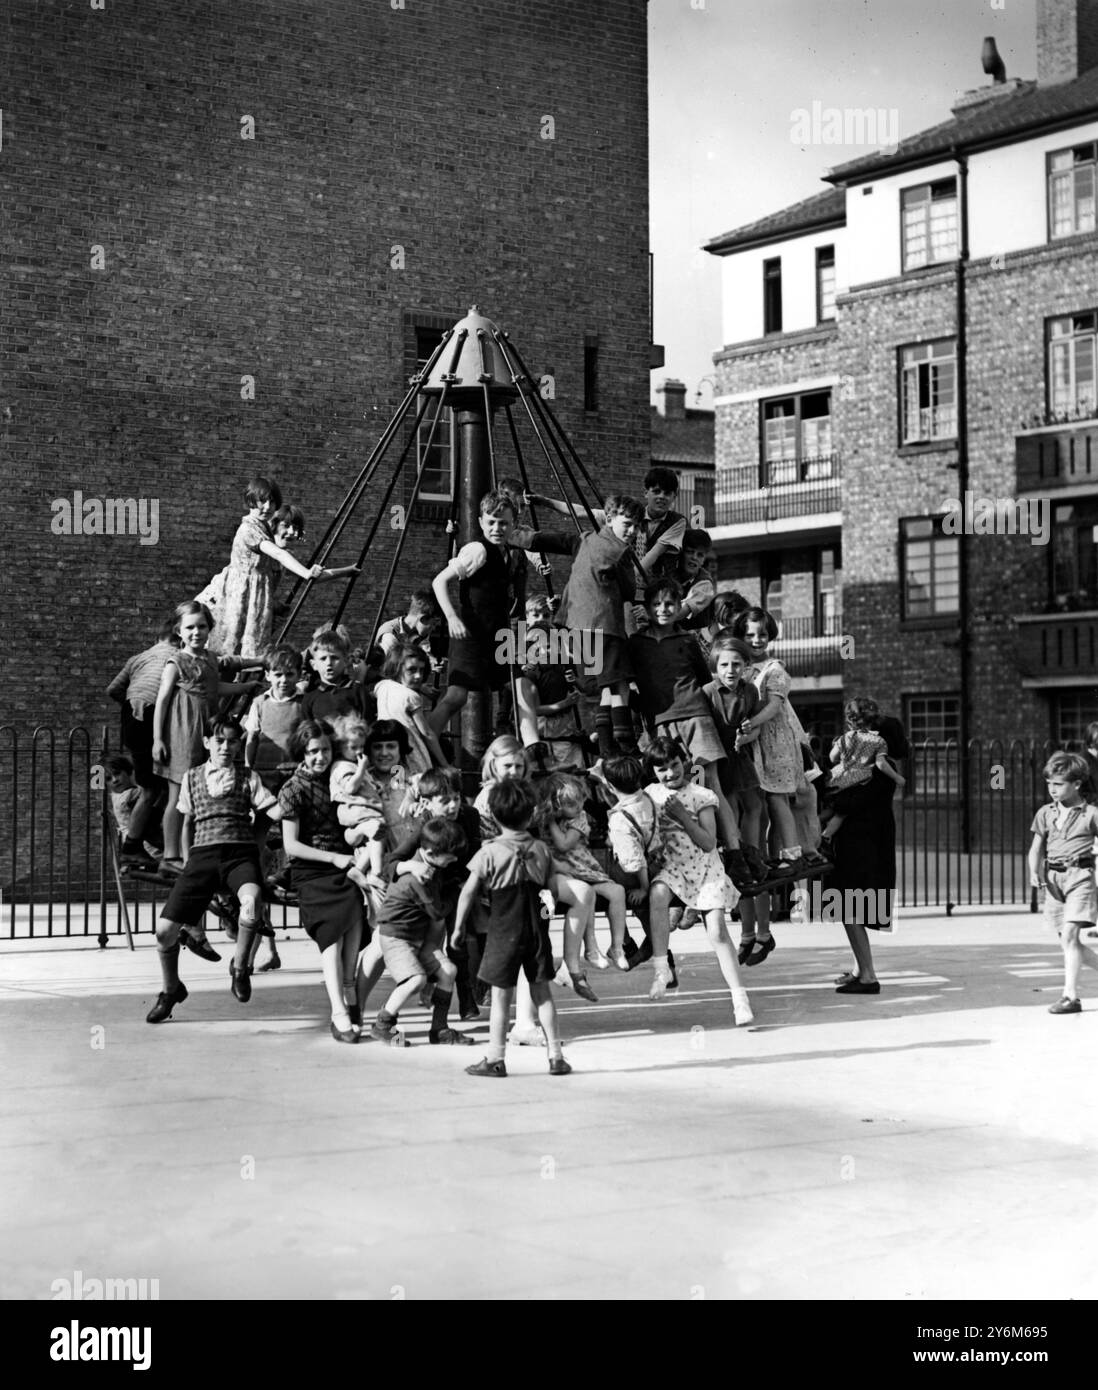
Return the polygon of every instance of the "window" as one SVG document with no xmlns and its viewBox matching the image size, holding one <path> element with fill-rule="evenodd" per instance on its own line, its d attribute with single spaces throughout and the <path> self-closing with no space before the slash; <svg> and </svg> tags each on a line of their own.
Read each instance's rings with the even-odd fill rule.
<svg viewBox="0 0 1098 1390">
<path fill-rule="evenodd" d="M 593 412 L 598 410 L 598 355 L 599 339 L 597 334 L 587 333 L 585 337 L 584 354 L 584 410 Z"/>
<path fill-rule="evenodd" d="M 690 527 L 704 529 L 714 523 L 715 513 L 714 499 L 715 485 L 715 473 L 680 471 L 678 475 L 680 487 L 675 508 L 686 516 Z M 696 514 L 695 508 L 701 509 Z"/>
<path fill-rule="evenodd" d="M 782 616 L 783 594 L 782 552 L 767 552 L 761 557 L 760 568 L 760 583 L 761 605 L 780 623 Z"/>
<path fill-rule="evenodd" d="M 782 294 L 781 261 L 780 257 L 763 261 L 764 297 L 764 333 L 774 333 L 782 331 Z"/>
<path fill-rule="evenodd" d="M 1098 315 L 1091 312 L 1050 319 L 1048 326 L 1048 376 L 1051 413 L 1055 416 L 1063 414 L 1076 417 L 1094 414 L 1096 406 L 1096 330 L 1098 326 Z"/>
<path fill-rule="evenodd" d="M 836 315 L 835 300 L 835 254 L 833 246 L 816 248 L 816 281 L 817 321 L 822 323 L 834 319 Z"/>
<path fill-rule="evenodd" d="M 952 615 L 959 612 L 959 542 L 957 536 L 947 536 L 942 532 L 942 517 L 902 519 L 900 525 L 900 568 L 902 579 L 902 617 L 912 619 Z"/>
<path fill-rule="evenodd" d="M 841 621 L 840 605 L 841 589 L 841 558 L 839 548 L 829 546 L 820 548 L 816 577 L 816 608 L 820 636 L 839 636 Z"/>
<path fill-rule="evenodd" d="M 762 402 L 763 464 L 763 487 L 776 486 L 832 477 L 831 391 L 821 391 Z"/>
<path fill-rule="evenodd" d="M 927 265 L 956 259 L 958 252 L 958 209 L 955 177 L 901 191 L 903 252 L 903 267 L 905 271 Z"/>
<path fill-rule="evenodd" d="M 417 430 L 415 461 L 418 469 L 422 464 L 422 479 L 418 496 L 419 500 L 427 502 L 451 501 L 453 496 L 455 442 L 453 436 L 453 417 L 449 407 L 445 408 L 439 420 L 432 440 L 431 429 L 438 397 L 432 399 Z M 414 330 L 415 338 L 415 370 L 417 374 L 427 364 L 442 338 L 444 330 L 416 325 Z"/>
<path fill-rule="evenodd" d="M 1098 499 L 1087 499 L 1065 503 L 1054 502 L 1051 542 L 1052 586 L 1052 605 L 1056 612 L 1065 612 L 1098 609 Z"/>
<path fill-rule="evenodd" d="M 946 339 L 901 348 L 901 394 L 902 414 L 901 437 L 903 445 L 955 438 L 957 427 L 956 404 L 956 356 L 955 339 Z"/>
<path fill-rule="evenodd" d="M 1053 702 L 1053 733 L 1056 740 L 1064 743 L 1073 742 L 1080 745 L 1085 742 L 1085 731 L 1088 724 L 1098 720 L 1098 698 L 1092 689 L 1058 691 Z"/>
<path fill-rule="evenodd" d="M 1094 231 L 1096 227 L 1095 207 L 1096 175 L 1096 144 L 1093 142 L 1050 154 L 1048 169 L 1048 196 L 1050 235 L 1053 239 Z"/>
<path fill-rule="evenodd" d="M 960 698 L 954 695 L 920 695 L 905 697 L 906 729 L 914 751 L 911 764 L 913 791 L 932 796 L 955 796 L 960 792 L 959 747 L 946 748 L 949 740 L 958 740 L 960 733 Z M 918 746 L 929 743 L 929 747 Z"/>
</svg>

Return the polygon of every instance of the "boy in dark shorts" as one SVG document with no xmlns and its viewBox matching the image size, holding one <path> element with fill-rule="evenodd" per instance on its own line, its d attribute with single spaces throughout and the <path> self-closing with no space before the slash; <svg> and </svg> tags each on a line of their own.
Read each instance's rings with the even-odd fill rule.
<svg viewBox="0 0 1098 1390">
<path fill-rule="evenodd" d="M 478 979 L 492 986 L 489 1053 L 480 1063 L 466 1068 L 467 1074 L 484 1077 L 506 1077 L 506 1035 L 512 1000 L 520 969 L 524 971 L 548 1046 L 550 1075 L 568 1075 L 572 1069 L 563 1057 L 555 1007 L 549 989 L 555 971 L 548 927 L 551 908 L 542 896 L 552 870 L 549 847 L 528 832 L 537 805 L 534 793 L 527 783 L 514 779 L 493 784 L 488 797 L 490 813 L 501 828 L 501 835 L 483 845 L 468 864 L 469 875 L 459 897 L 452 946 L 461 949 L 468 917 L 480 892 L 486 891 L 490 905 L 486 944 Z"/>
<path fill-rule="evenodd" d="M 600 690 L 600 706 L 595 719 L 600 758 L 636 753 L 637 747 L 629 701 L 629 685 L 634 673 L 626 640 L 625 607 L 635 599 L 638 569 L 632 547 L 644 511 L 639 501 L 624 495 L 612 495 L 605 500 L 606 523 L 600 531 L 584 534 L 555 619 L 557 626 L 569 629 L 585 649 L 593 649 L 598 656 L 586 673 L 596 679 Z"/>
<path fill-rule="evenodd" d="M 419 776 L 417 816 L 422 814 L 422 819 L 401 843 L 394 847 L 389 857 L 394 879 L 408 873 L 427 877 L 429 870 L 415 852 L 421 848 L 423 826 L 429 820 L 438 818 L 455 823 L 463 833 L 462 847 L 455 851 L 453 862 L 437 875 L 448 930 L 452 930 L 458 897 L 466 876 L 467 864 L 481 844 L 480 817 L 474 808 L 462 799 L 461 776 L 457 769 L 432 768 Z M 464 1021 L 479 1018 L 479 1010 L 475 1001 L 472 979 L 479 964 L 479 956 L 471 962 L 467 949 L 455 950 L 451 945 L 447 953 L 456 970 L 456 987 L 460 1017 Z"/>
<path fill-rule="evenodd" d="M 419 829 L 419 847 L 411 864 L 421 867 L 419 872 L 409 872 L 390 885 L 376 923 L 384 962 L 395 985 L 371 1028 L 369 1036 L 390 1045 L 407 1046 L 397 1027 L 400 1009 L 422 989 L 429 978 L 434 982 L 429 1040 L 431 1044 L 472 1044 L 473 1039 L 448 1027 L 447 1018 L 458 970 L 445 953 L 446 904 L 439 876 L 455 863 L 466 839 L 457 821 L 432 817 Z"/>
<path fill-rule="evenodd" d="M 441 734 L 465 704 L 470 691 L 500 692 L 508 686 L 513 676 L 521 741 L 526 748 L 538 744 L 536 695 L 530 683 L 496 655 L 503 639 L 509 638 L 512 610 L 515 600 L 513 571 L 507 550 L 516 519 L 513 501 L 500 490 L 483 495 L 478 515 L 483 538 L 465 544 L 432 582 L 433 591 L 447 621 L 450 638 L 448 686 L 428 721 L 434 731 Z M 451 581 L 458 580 L 458 604 L 456 608 L 448 592 Z"/>
<path fill-rule="evenodd" d="M 177 974 L 181 930 L 198 926 L 215 893 L 224 890 L 236 896 L 240 903 L 239 930 L 231 972 L 233 997 L 245 1004 L 251 997 L 249 956 L 260 913 L 262 876 L 251 816 L 252 812 L 265 811 L 269 818 L 277 821 L 282 815 L 275 798 L 263 785 L 257 773 L 245 769 L 241 762 L 243 730 L 238 720 L 225 716 L 213 720 L 203 741 L 208 753 L 208 761 L 188 771 L 181 786 L 178 807 L 184 818 L 182 842 L 184 866 L 164 906 L 156 933 L 164 987 L 146 1020 L 150 1023 L 163 1023 L 189 994 Z"/>
<path fill-rule="evenodd" d="M 1080 942 L 1081 931 L 1093 927 L 1098 916 L 1098 894 L 1096 890 L 1094 844 L 1098 831 L 1098 809 L 1084 800 L 1082 789 L 1089 771 L 1086 759 L 1076 754 L 1054 753 L 1043 770 L 1051 800 L 1037 812 L 1032 827 L 1034 835 L 1028 857 L 1032 886 L 1045 888 L 1044 920 L 1061 937 L 1064 959 L 1064 985 L 1062 998 L 1048 1009 L 1054 1015 L 1075 1014 L 1083 1011 L 1077 988 L 1082 964 L 1098 970 L 1098 954 Z"/>
</svg>

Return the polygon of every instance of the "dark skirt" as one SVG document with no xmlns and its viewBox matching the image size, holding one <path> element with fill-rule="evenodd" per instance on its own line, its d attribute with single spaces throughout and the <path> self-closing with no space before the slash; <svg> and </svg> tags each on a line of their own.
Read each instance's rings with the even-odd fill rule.
<svg viewBox="0 0 1098 1390">
<path fill-rule="evenodd" d="M 849 815 L 833 838 L 835 868 L 823 881 L 823 889 L 834 889 L 843 894 L 850 892 L 874 892 L 877 921 L 861 923 L 872 929 L 889 929 L 892 895 L 887 892 L 896 886 L 896 830 L 891 805 L 896 785 L 876 768 L 870 782 L 863 791 L 863 804 Z"/>
<path fill-rule="evenodd" d="M 345 937 L 351 931 L 361 929 L 364 922 L 364 902 L 359 888 L 348 880 L 346 873 L 327 864 L 294 863 L 292 872 L 293 888 L 299 895 L 301 925 L 322 952 Z"/>
</svg>

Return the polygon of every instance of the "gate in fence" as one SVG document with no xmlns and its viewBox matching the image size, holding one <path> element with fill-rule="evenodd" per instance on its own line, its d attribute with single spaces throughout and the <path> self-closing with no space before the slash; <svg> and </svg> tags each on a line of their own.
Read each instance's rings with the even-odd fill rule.
<svg viewBox="0 0 1098 1390">
<path fill-rule="evenodd" d="M 13 727 L 0 725 L 0 940 L 96 936 L 101 946 L 122 931 L 108 837 L 114 833 L 102 764 L 113 748 L 109 731 L 75 728 L 62 735 L 46 727 L 22 735 Z M 908 784 L 895 800 L 899 900 L 902 906 L 956 907 L 1026 904 L 1030 899 L 1026 858 L 1033 815 L 1047 797 L 1041 770 L 1050 753 L 1063 745 L 1045 741 L 971 741 L 964 750 L 955 742 L 916 744 L 905 772 Z M 152 933 L 167 890 L 135 879 L 122 881 L 133 930 Z"/>
</svg>

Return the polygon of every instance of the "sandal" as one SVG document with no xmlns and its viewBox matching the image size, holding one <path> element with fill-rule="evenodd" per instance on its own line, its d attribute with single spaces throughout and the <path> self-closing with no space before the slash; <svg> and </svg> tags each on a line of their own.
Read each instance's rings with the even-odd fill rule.
<svg viewBox="0 0 1098 1390">
<path fill-rule="evenodd" d="M 835 978 L 834 983 L 837 985 L 843 985 L 855 982 L 859 977 L 854 971 L 846 971 Z"/>
</svg>

